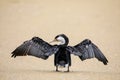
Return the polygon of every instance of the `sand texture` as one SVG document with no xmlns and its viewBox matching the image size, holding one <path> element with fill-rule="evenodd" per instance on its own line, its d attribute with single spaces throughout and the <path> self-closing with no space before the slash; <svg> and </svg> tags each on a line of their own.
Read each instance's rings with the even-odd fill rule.
<svg viewBox="0 0 120 80">
<path fill-rule="evenodd" d="M 120 1 L 118 0 L 0 0 L 0 80 L 120 80 Z M 90 59 L 85 61 L 81 61 L 77 56 L 72 55 L 72 65 L 70 68 L 71 72 L 68 73 L 64 72 L 55 72 L 55 68 L 53 64 L 54 58 L 53 54 L 48 60 L 43 60 L 32 56 L 18 57 L 16 59 L 10 58 L 11 54 L 10 53 L 17 47 L 26 40 L 30 39 L 34 36 L 38 36 L 48 42 L 49 42 L 54 39 L 54 38 L 57 34 L 61 34 L 62 33 L 66 34 L 69 37 L 70 41 L 69 45 L 73 46 L 77 44 L 83 40 L 87 38 L 93 41 L 101 50 L 107 58 L 109 62 L 107 66 L 104 65 L 96 59 Z"/>
</svg>

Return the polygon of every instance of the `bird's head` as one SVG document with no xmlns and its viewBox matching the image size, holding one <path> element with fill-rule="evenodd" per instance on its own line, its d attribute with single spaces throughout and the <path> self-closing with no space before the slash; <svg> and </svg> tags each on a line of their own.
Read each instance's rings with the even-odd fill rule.
<svg viewBox="0 0 120 80">
<path fill-rule="evenodd" d="M 69 41 L 68 37 L 64 34 L 60 34 L 56 36 L 54 40 L 49 43 L 56 42 L 60 42 L 59 46 L 60 45 L 66 45 L 67 46 L 69 42 Z"/>
</svg>

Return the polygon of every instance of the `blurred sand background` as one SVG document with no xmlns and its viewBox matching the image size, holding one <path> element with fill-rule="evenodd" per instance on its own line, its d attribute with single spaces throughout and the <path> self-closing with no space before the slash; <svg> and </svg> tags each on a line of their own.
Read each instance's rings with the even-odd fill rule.
<svg viewBox="0 0 120 80">
<path fill-rule="evenodd" d="M 0 0 L 0 80 L 120 80 L 120 0 Z M 30 39 L 34 36 L 38 36 L 45 40 L 46 41 L 51 41 L 58 34 L 60 34 L 63 33 L 67 35 L 70 39 L 70 44 L 68 45 L 74 45 L 80 42 L 86 38 L 88 38 L 92 40 L 102 51 L 107 58 L 108 58 L 109 62 L 107 66 L 105 66 L 100 62 L 97 61 L 99 60 L 93 59 L 87 60 L 83 62 L 79 60 L 79 58 L 75 56 L 72 56 L 72 65 L 70 69 L 72 71 L 68 73 L 60 72 L 55 72 L 55 68 L 53 64 L 53 56 L 49 57 L 49 59 L 45 61 L 46 60 L 44 60 L 29 56 L 23 57 L 17 57 L 16 59 L 12 59 L 10 53 L 19 45 L 24 41 Z"/>
</svg>

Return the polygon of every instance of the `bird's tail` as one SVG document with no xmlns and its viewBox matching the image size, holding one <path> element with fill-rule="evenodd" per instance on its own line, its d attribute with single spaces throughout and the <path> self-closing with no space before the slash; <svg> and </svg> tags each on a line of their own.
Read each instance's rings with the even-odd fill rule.
<svg viewBox="0 0 120 80">
<path fill-rule="evenodd" d="M 65 61 L 59 61 L 59 66 L 61 67 L 65 67 L 66 63 Z"/>
</svg>

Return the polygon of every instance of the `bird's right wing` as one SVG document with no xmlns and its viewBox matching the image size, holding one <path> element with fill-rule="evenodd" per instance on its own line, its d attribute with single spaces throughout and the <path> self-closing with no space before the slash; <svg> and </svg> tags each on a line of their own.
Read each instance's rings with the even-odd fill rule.
<svg viewBox="0 0 120 80">
<path fill-rule="evenodd" d="M 22 56 L 29 55 L 44 59 L 47 59 L 50 55 L 55 54 L 58 50 L 59 48 L 57 46 L 53 46 L 39 38 L 40 37 L 34 37 L 30 40 L 26 41 L 18 47 L 12 52 L 12 56 L 10 56 L 15 58 L 17 56 Z"/>
<path fill-rule="evenodd" d="M 82 61 L 87 59 L 96 58 L 100 61 L 104 63 L 103 64 L 107 65 L 108 61 L 107 59 L 100 50 L 97 46 L 88 39 L 86 39 L 84 40 L 80 43 L 72 47 L 70 46 L 67 47 L 67 50 L 71 53 L 75 55 L 79 56 L 79 57 Z"/>
<path fill-rule="evenodd" d="M 108 61 L 107 59 L 101 51 L 91 40 L 87 39 L 84 40 L 80 43 L 75 46 L 73 46 L 81 52 L 79 53 L 83 53 L 81 54 L 83 55 L 79 56 L 81 60 L 84 60 L 92 58 L 96 58 L 100 61 L 103 62 L 104 65 L 107 65 Z"/>
</svg>

